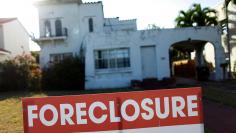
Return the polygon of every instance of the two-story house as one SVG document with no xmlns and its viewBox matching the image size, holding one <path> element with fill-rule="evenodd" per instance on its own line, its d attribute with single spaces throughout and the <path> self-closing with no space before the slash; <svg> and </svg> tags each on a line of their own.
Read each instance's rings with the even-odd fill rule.
<svg viewBox="0 0 236 133">
<path fill-rule="evenodd" d="M 86 35 L 90 33 L 94 33 L 103 32 L 104 30 L 108 31 L 113 30 L 136 30 L 136 20 L 124 21 L 119 21 L 119 18 L 104 19 L 103 7 L 102 2 L 88 3 L 84 3 L 80 0 L 46 0 L 34 4 L 37 6 L 39 13 L 40 37 L 41 38 L 35 39 L 41 47 L 40 59 L 40 63 L 41 67 L 47 67 L 50 63 L 57 62 L 69 56 L 78 55 L 83 44 L 82 43 Z"/>
<path fill-rule="evenodd" d="M 173 45 L 180 47 L 187 47 L 190 49 L 194 49 L 197 45 L 201 45 L 211 41 L 215 49 L 215 64 L 214 79 L 218 80 L 222 79 L 222 70 L 220 65 L 225 62 L 225 56 L 223 48 L 221 44 L 221 33 L 219 27 L 205 27 L 183 28 L 165 29 L 143 30 L 137 30 L 136 19 L 128 20 L 119 20 L 119 18 L 104 18 L 103 6 L 102 2 L 84 3 L 80 0 L 45 0 L 36 3 L 39 13 L 39 19 L 40 37 L 34 40 L 41 46 L 40 59 L 40 68 L 47 67 L 52 63 L 60 61 L 67 57 L 79 55 L 82 48 L 83 49 L 85 58 L 86 89 L 129 87 L 132 80 L 142 80 L 148 78 L 162 79 L 166 77 L 171 77 L 170 52 Z"/>
<path fill-rule="evenodd" d="M 27 54 L 31 53 L 30 52 L 29 45 L 30 38 L 28 33 L 23 26 L 19 21 L 17 18 L 0 18 L 0 61 L 2 61 L 16 56 L 24 53 Z"/>
</svg>

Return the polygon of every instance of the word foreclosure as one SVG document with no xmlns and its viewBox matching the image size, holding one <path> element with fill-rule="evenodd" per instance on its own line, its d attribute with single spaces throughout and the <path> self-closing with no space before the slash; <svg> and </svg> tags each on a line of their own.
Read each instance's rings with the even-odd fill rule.
<svg viewBox="0 0 236 133">
<path fill-rule="evenodd" d="M 202 123 L 202 110 L 200 90 L 199 88 L 196 89 L 185 89 L 152 91 L 138 92 L 116 93 L 107 94 L 89 95 L 58 97 L 53 97 L 29 99 L 23 99 L 24 119 L 24 126 L 27 131 L 39 129 L 42 131 L 52 131 L 62 129 L 60 130 L 67 129 L 68 131 L 75 132 L 102 131 L 140 128 L 178 125 L 197 124 Z"/>
</svg>

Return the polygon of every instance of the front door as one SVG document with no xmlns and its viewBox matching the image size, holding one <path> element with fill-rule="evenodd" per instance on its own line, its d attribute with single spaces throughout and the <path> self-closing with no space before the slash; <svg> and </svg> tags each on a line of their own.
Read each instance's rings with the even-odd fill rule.
<svg viewBox="0 0 236 133">
<path fill-rule="evenodd" d="M 156 50 L 155 46 L 144 46 L 146 47 L 141 47 L 141 54 L 142 66 L 142 70 L 143 78 L 156 78 L 157 76 L 157 63 L 156 54 Z"/>
</svg>

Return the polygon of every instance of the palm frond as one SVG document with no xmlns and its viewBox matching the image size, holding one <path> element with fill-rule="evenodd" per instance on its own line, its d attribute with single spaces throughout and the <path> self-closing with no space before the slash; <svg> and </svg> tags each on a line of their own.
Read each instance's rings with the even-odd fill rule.
<svg viewBox="0 0 236 133">
<path fill-rule="evenodd" d="M 217 25 L 217 18 L 215 14 L 216 14 L 216 11 L 212 9 L 208 8 L 202 8 L 200 4 L 193 4 L 191 8 L 186 11 L 181 10 L 179 13 L 178 17 L 175 20 L 177 28 L 178 27 L 187 27 L 195 25 L 198 26 L 208 26 Z"/>
</svg>

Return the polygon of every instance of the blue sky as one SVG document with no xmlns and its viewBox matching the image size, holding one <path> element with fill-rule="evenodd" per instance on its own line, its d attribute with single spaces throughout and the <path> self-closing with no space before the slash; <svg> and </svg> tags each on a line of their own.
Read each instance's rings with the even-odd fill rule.
<svg viewBox="0 0 236 133">
<path fill-rule="evenodd" d="M 200 3 L 204 7 L 209 7 L 213 8 L 223 0 L 141 0 L 101 0 L 104 6 L 104 11 L 105 17 L 120 17 L 120 19 L 137 19 L 138 29 L 143 29 L 147 28 L 148 24 L 155 24 L 162 28 L 173 28 L 175 24 L 174 21 L 180 10 L 185 10 L 189 8 L 193 3 Z M 0 0 L 0 17 L 18 17 L 27 30 L 30 34 L 34 33 L 37 37 L 39 28 L 38 26 L 38 22 L 37 9 L 33 5 L 34 0 Z M 39 49 L 35 44 L 31 44 L 31 49 L 35 50 Z M 83 2 L 88 2 L 99 1 L 99 0 L 83 0 Z"/>
</svg>

